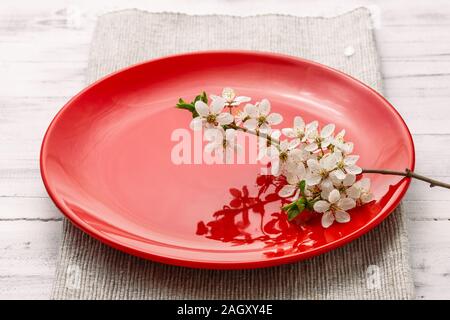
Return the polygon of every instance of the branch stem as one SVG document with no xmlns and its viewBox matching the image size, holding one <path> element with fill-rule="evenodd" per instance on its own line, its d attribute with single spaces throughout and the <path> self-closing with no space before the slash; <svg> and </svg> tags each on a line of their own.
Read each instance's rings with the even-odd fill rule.
<svg viewBox="0 0 450 320">
<path fill-rule="evenodd" d="M 426 182 L 430 184 L 430 187 L 434 187 L 437 186 L 445 188 L 450 189 L 450 184 L 446 183 L 433 179 L 427 177 L 419 174 L 415 173 L 409 169 L 405 169 L 405 171 L 395 171 L 391 170 L 375 169 L 362 169 L 363 174 L 364 173 L 374 173 L 386 175 L 395 175 L 407 177 L 412 178 Z"/>
<path fill-rule="evenodd" d="M 433 179 L 427 177 L 416 173 L 407 168 L 403 171 L 399 171 L 380 169 L 366 169 L 362 168 L 362 173 L 373 173 L 387 175 L 394 175 L 407 177 L 412 178 L 426 182 L 430 184 L 430 187 L 434 187 L 436 186 L 445 188 L 450 189 L 450 184 L 446 183 Z M 274 144 L 279 145 L 279 140 L 273 138 L 266 134 L 247 129 L 239 126 L 233 123 L 225 127 L 230 128 L 248 133 L 265 138 Z"/>
</svg>

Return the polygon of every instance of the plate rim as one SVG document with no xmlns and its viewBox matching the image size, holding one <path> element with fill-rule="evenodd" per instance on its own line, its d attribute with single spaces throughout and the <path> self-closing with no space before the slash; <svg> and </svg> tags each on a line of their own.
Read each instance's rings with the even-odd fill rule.
<svg viewBox="0 0 450 320">
<path fill-rule="evenodd" d="M 406 131 L 410 149 L 410 169 L 414 172 L 415 164 L 415 148 L 411 133 L 406 123 L 400 114 L 390 102 L 378 92 L 363 82 L 339 70 L 311 60 L 284 54 L 263 51 L 247 50 L 208 50 L 206 51 L 196 51 L 165 56 L 140 62 L 118 70 L 104 76 L 87 86 L 68 101 L 56 114 L 50 123 L 43 138 L 40 150 L 40 173 L 46 190 L 50 198 L 58 209 L 79 229 L 92 237 L 113 248 L 138 257 L 154 261 L 178 266 L 202 269 L 251 269 L 274 266 L 308 259 L 339 248 L 353 241 L 372 230 L 388 217 L 400 203 L 409 187 L 412 178 L 404 177 L 399 182 L 399 189 L 396 200 L 381 211 L 374 219 L 370 220 L 367 224 L 344 237 L 306 252 L 302 252 L 286 256 L 277 257 L 267 260 L 232 262 L 216 262 L 182 259 L 170 257 L 143 251 L 118 241 L 92 227 L 70 210 L 58 196 L 56 191 L 52 188 L 47 177 L 45 162 L 46 144 L 55 125 L 59 120 L 64 112 L 82 95 L 104 81 L 126 71 L 160 61 L 199 55 L 248 55 L 286 60 L 308 64 L 336 75 L 342 78 L 351 80 L 354 84 L 373 94 L 383 102 L 386 107 L 392 111 Z"/>
</svg>

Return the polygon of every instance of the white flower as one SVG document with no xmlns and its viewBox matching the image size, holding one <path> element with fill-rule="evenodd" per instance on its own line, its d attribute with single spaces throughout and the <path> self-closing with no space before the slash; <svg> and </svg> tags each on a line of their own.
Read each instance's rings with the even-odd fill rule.
<svg viewBox="0 0 450 320">
<path fill-rule="evenodd" d="M 340 223 L 345 223 L 350 221 L 350 215 L 345 211 L 355 207 L 356 203 L 354 199 L 350 198 L 341 198 L 341 195 L 338 190 L 334 189 L 328 194 L 328 201 L 320 200 L 315 203 L 313 207 L 316 212 L 323 213 L 321 221 L 323 227 L 327 228 L 332 225 L 335 220 Z"/>
<path fill-rule="evenodd" d="M 317 130 L 318 125 L 318 121 L 314 121 L 306 125 L 303 119 L 299 116 L 298 116 L 294 118 L 294 124 L 293 128 L 286 128 L 282 129 L 283 134 L 287 137 L 289 138 L 293 138 L 298 139 L 299 142 L 305 142 L 308 135 L 310 135 L 313 131 Z"/>
<path fill-rule="evenodd" d="M 331 180 L 333 184 L 333 186 L 340 190 L 341 189 L 345 189 L 351 186 L 355 183 L 356 177 L 356 175 L 352 174 L 347 174 L 343 180 L 341 179 L 339 179 L 334 175 L 331 176 Z"/>
<path fill-rule="evenodd" d="M 290 171 L 288 175 L 286 177 L 288 184 L 287 184 L 279 191 L 278 195 L 281 197 L 287 198 L 288 197 L 293 196 L 292 201 L 293 201 L 297 200 L 300 194 L 300 182 L 305 179 L 306 171 L 305 167 L 302 163 L 295 168 L 295 170 Z"/>
<path fill-rule="evenodd" d="M 230 106 L 234 107 L 237 106 L 242 103 L 250 101 L 251 99 L 250 97 L 242 96 L 237 96 L 232 88 L 228 87 L 224 88 L 222 92 L 222 96 L 220 97 L 216 95 L 212 95 L 210 96 L 212 100 L 220 99 L 221 98 L 225 100 L 225 106 L 229 107 Z"/>
<path fill-rule="evenodd" d="M 249 130 L 256 130 L 260 132 L 270 132 L 270 125 L 276 125 L 281 123 L 283 119 L 281 115 L 277 113 L 270 114 L 270 103 L 266 98 L 260 102 L 254 105 L 248 103 L 244 108 L 244 112 L 248 115 L 248 119 L 244 122 L 243 126 Z"/>
<path fill-rule="evenodd" d="M 333 174 L 334 172 L 330 175 L 330 179 L 329 179 L 321 184 L 321 190 L 322 188 L 321 197 L 323 198 L 327 198 L 329 194 L 332 190 L 336 188 L 338 190 L 343 194 L 347 194 L 347 188 L 348 188 L 353 185 L 356 179 L 356 176 L 352 174 L 347 174 L 345 178 L 343 180 L 339 179 Z"/>
<path fill-rule="evenodd" d="M 320 160 L 314 159 L 308 159 L 307 161 L 308 173 L 307 171 L 306 183 L 310 186 L 312 186 L 320 184 L 322 180 L 328 179 L 332 171 L 336 169 L 336 158 L 334 153 L 324 155 Z"/>
<path fill-rule="evenodd" d="M 286 167 L 290 161 L 292 156 L 291 151 L 297 147 L 298 143 L 299 142 L 293 141 L 282 140 L 277 148 L 273 144 L 268 150 L 268 155 L 270 158 L 271 167 L 271 171 L 272 175 L 277 176 L 284 172 Z"/>
<path fill-rule="evenodd" d="M 232 123 L 234 119 L 232 115 L 226 112 L 222 112 L 224 107 L 225 101 L 224 99 L 219 97 L 218 99 L 213 100 L 210 106 L 202 101 L 197 101 L 195 104 L 195 109 L 200 116 L 193 118 L 190 124 L 191 129 L 196 130 L 200 130 L 203 128 L 213 128 L 222 125 L 226 125 Z"/>
<path fill-rule="evenodd" d="M 344 180 L 346 176 L 346 174 L 351 174 L 356 175 L 361 173 L 362 169 L 356 165 L 357 160 L 359 159 L 359 155 L 345 155 L 345 157 L 341 151 L 337 151 L 335 152 L 334 152 L 336 159 L 336 164 L 337 170 L 336 168 L 335 174 L 338 179 Z"/>
<path fill-rule="evenodd" d="M 214 151 L 218 152 L 224 156 L 224 160 L 229 163 L 234 153 L 235 152 L 239 153 L 240 147 L 236 142 L 236 129 L 227 129 L 225 132 L 221 127 L 213 129 L 209 129 L 205 131 L 205 139 L 210 142 L 205 146 L 205 152 L 210 153 L 210 154 Z"/>
<path fill-rule="evenodd" d="M 370 179 L 366 178 L 363 178 L 355 183 L 349 188 L 347 190 L 347 195 L 362 204 L 368 203 L 368 202 L 372 201 L 373 197 L 372 193 L 370 193 Z"/>
<path fill-rule="evenodd" d="M 325 148 L 329 146 L 333 140 L 333 136 L 332 136 L 335 129 L 335 125 L 333 124 L 329 124 L 325 126 L 324 126 L 320 132 L 316 129 L 316 130 L 311 131 L 307 138 L 307 139 L 309 143 L 305 148 L 306 151 L 313 152 L 315 151 L 319 148 Z"/>
<path fill-rule="evenodd" d="M 333 145 L 339 150 L 345 154 L 350 154 L 353 150 L 354 145 L 353 144 L 352 142 L 346 142 L 344 139 L 345 133 L 346 133 L 345 129 L 343 129 L 335 136 L 332 142 L 332 146 Z"/>
</svg>

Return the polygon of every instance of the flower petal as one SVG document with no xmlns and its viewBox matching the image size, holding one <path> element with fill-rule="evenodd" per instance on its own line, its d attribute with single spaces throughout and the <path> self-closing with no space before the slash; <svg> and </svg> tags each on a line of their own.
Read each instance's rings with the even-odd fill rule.
<svg viewBox="0 0 450 320">
<path fill-rule="evenodd" d="M 262 133 L 267 134 L 271 131 L 271 127 L 268 124 L 264 123 L 263 124 L 259 126 L 258 130 Z"/>
<path fill-rule="evenodd" d="M 291 140 L 288 145 L 288 150 L 291 150 L 297 147 L 300 143 L 301 142 L 297 139 L 293 139 L 295 140 Z"/>
<path fill-rule="evenodd" d="M 344 160 L 344 164 L 347 166 L 350 166 L 355 165 L 359 158 L 359 155 L 349 155 L 347 156 L 346 156 Z"/>
<path fill-rule="evenodd" d="M 352 152 L 354 148 L 354 144 L 351 142 L 346 142 L 343 146 L 342 148 L 341 148 L 344 153 L 348 154 L 352 153 Z"/>
<path fill-rule="evenodd" d="M 209 108 L 207 104 L 202 101 L 197 101 L 195 104 L 195 109 L 200 116 L 205 117 L 209 114 Z"/>
<path fill-rule="evenodd" d="M 346 190 L 347 195 L 352 198 L 354 199 L 358 199 L 360 197 L 361 193 L 360 189 L 356 186 L 354 185 L 352 186 Z"/>
<path fill-rule="evenodd" d="M 271 162 L 271 174 L 275 176 L 279 176 L 281 172 L 280 171 L 280 164 L 278 159 L 272 159 Z"/>
<path fill-rule="evenodd" d="M 308 186 L 313 186 L 319 184 L 321 182 L 322 178 L 320 175 L 314 175 L 308 174 L 305 179 Z"/>
<path fill-rule="evenodd" d="M 332 169 L 336 168 L 337 163 L 335 154 L 333 153 L 329 154 L 327 154 L 327 155 L 320 159 L 320 166 L 325 169 L 329 171 L 334 170 Z"/>
<path fill-rule="evenodd" d="M 234 97 L 234 102 L 238 102 L 236 103 L 238 104 L 246 102 L 248 102 L 252 99 L 249 97 L 243 96 L 239 96 L 235 98 Z"/>
<path fill-rule="evenodd" d="M 326 212 L 330 207 L 330 203 L 327 203 L 329 202 L 322 200 L 318 200 L 320 201 L 315 202 L 313 207 L 314 209 L 314 211 L 321 213 Z"/>
<path fill-rule="evenodd" d="M 276 113 L 271 113 L 273 114 L 268 115 L 267 119 L 266 119 L 268 123 L 272 125 L 276 125 L 280 124 L 283 120 L 283 118 L 280 114 Z"/>
<path fill-rule="evenodd" d="M 335 218 L 338 223 L 346 223 L 350 221 L 351 220 L 350 216 L 347 212 L 343 211 L 336 211 L 335 214 Z"/>
<path fill-rule="evenodd" d="M 216 142 L 213 141 L 213 142 L 208 143 L 204 148 L 204 152 L 208 154 L 210 154 L 215 150 L 216 150 L 221 147 L 221 145 L 216 143 Z"/>
<path fill-rule="evenodd" d="M 235 93 L 233 89 L 229 87 L 225 87 L 222 91 L 222 98 L 229 102 L 233 101 L 233 100 L 235 97 Z"/>
<path fill-rule="evenodd" d="M 205 120 L 200 117 L 196 117 L 192 119 L 190 123 L 190 128 L 195 131 L 198 131 L 202 129 L 204 121 Z"/>
<path fill-rule="evenodd" d="M 313 152 L 317 150 L 318 149 L 318 145 L 316 143 L 312 143 L 307 145 L 306 145 L 304 149 L 309 152 Z"/>
<path fill-rule="evenodd" d="M 324 228 L 326 228 L 330 227 L 333 223 L 335 219 L 333 214 L 331 212 L 327 212 L 323 214 L 321 219 L 321 223 Z"/>
<path fill-rule="evenodd" d="M 205 140 L 210 141 L 214 141 L 218 143 L 222 143 L 224 136 L 223 130 L 218 128 L 211 128 L 205 130 L 204 135 Z"/>
<path fill-rule="evenodd" d="M 223 109 L 225 105 L 226 101 L 224 98 L 220 97 L 211 102 L 210 108 L 212 113 L 215 114 L 219 114 Z"/>
<path fill-rule="evenodd" d="M 271 107 L 270 103 L 267 99 L 263 99 L 260 103 L 259 106 L 259 110 L 261 115 L 267 116 L 269 114 Z"/>
<path fill-rule="evenodd" d="M 312 121 L 312 122 L 306 125 L 306 128 L 308 132 L 312 132 L 316 130 L 318 127 L 318 121 Z"/>
<path fill-rule="evenodd" d="M 337 205 L 340 209 L 344 210 L 348 210 L 354 208 L 356 205 L 356 203 L 354 199 L 350 198 L 342 198 L 344 199 L 340 199 Z"/>
<path fill-rule="evenodd" d="M 349 187 L 349 186 L 353 185 L 356 179 L 356 176 L 352 174 L 347 174 L 344 180 L 343 179 L 343 184 L 345 187 Z"/>
<path fill-rule="evenodd" d="M 291 199 L 293 201 L 299 200 L 298 199 L 300 195 L 300 191 L 301 190 L 297 189 L 294 195 Z"/>
<path fill-rule="evenodd" d="M 279 140 L 279 139 L 281 135 L 281 134 L 280 130 L 274 130 L 270 135 L 270 137 L 274 139 Z"/>
<path fill-rule="evenodd" d="M 342 129 L 336 136 L 335 138 L 341 140 L 343 140 L 344 137 L 346 132 L 345 129 Z"/>
<path fill-rule="evenodd" d="M 267 147 L 267 155 L 272 158 L 277 159 L 278 159 L 279 155 L 279 151 L 275 146 L 271 145 L 268 149 Z"/>
<path fill-rule="evenodd" d="M 307 162 L 307 166 L 310 170 L 314 171 L 318 171 L 322 168 L 321 167 L 318 160 L 316 159 L 308 159 Z"/>
<path fill-rule="evenodd" d="M 329 179 L 327 179 L 323 181 L 322 182 L 320 186 L 322 190 L 326 190 L 330 192 L 334 189 L 334 186 L 331 180 Z M 325 197 L 325 198 L 329 198 L 327 197 L 329 196 Z"/>
<path fill-rule="evenodd" d="M 281 197 L 285 198 L 289 197 L 293 195 L 296 189 L 297 188 L 293 185 L 287 184 L 279 191 L 278 195 Z"/>
<path fill-rule="evenodd" d="M 322 128 L 320 135 L 322 138 L 326 138 L 332 135 L 335 129 L 335 125 L 333 124 L 329 124 Z"/>
<path fill-rule="evenodd" d="M 234 119 L 232 115 L 228 113 L 220 113 L 216 118 L 219 125 L 226 125 L 232 123 Z"/>
<path fill-rule="evenodd" d="M 361 185 L 361 189 L 367 192 L 371 189 L 370 188 L 371 182 L 369 178 L 364 178 L 359 181 Z"/>
<path fill-rule="evenodd" d="M 333 172 L 336 178 L 340 180 L 344 180 L 346 177 L 346 175 L 342 170 L 338 169 L 334 171 Z"/>
<path fill-rule="evenodd" d="M 294 119 L 294 127 L 295 129 L 299 129 L 303 130 L 305 126 L 305 123 L 301 116 L 296 116 Z"/>
<path fill-rule="evenodd" d="M 363 204 L 367 203 L 373 200 L 373 194 L 371 193 L 365 193 L 361 194 L 361 200 Z"/>
<path fill-rule="evenodd" d="M 345 169 L 347 173 L 356 175 L 362 173 L 362 169 L 359 167 L 355 165 L 352 166 L 346 167 L 345 168 Z"/>
<path fill-rule="evenodd" d="M 225 132 L 225 136 L 227 141 L 234 141 L 236 134 L 236 130 L 234 129 L 227 129 Z"/>
<path fill-rule="evenodd" d="M 283 135 L 289 138 L 294 138 L 295 136 L 294 130 L 291 128 L 284 128 L 280 131 L 282 131 Z"/>
<path fill-rule="evenodd" d="M 339 201 L 340 197 L 340 194 L 338 190 L 337 189 L 333 189 L 330 193 L 328 197 L 328 201 L 331 203 L 335 203 Z"/>
<path fill-rule="evenodd" d="M 247 119 L 249 120 L 245 121 L 243 125 L 246 129 L 251 130 L 255 130 L 257 126 L 257 124 L 258 124 L 256 119 Z"/>
<path fill-rule="evenodd" d="M 255 105 L 251 104 L 246 104 L 244 108 L 244 112 L 250 116 L 250 117 L 255 118 L 258 116 L 257 109 L 257 107 Z"/>
</svg>

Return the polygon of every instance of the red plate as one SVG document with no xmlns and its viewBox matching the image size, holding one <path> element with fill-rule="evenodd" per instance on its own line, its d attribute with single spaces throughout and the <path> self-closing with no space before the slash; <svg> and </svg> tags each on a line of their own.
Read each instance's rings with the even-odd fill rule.
<svg viewBox="0 0 450 320">
<path fill-rule="evenodd" d="M 272 108 L 284 116 L 283 126 L 290 126 L 294 116 L 301 115 L 307 122 L 316 119 L 322 124 L 334 122 L 339 130 L 345 127 L 348 140 L 355 142 L 355 153 L 361 156 L 359 163 L 362 167 L 399 170 L 414 169 L 414 147 L 408 128 L 396 110 L 380 95 L 365 85 L 349 76 L 320 64 L 292 57 L 265 53 L 243 52 L 202 52 L 169 57 L 140 64 L 113 74 L 91 85 L 71 100 L 57 115 L 51 124 L 44 139 L 41 154 L 41 174 L 50 197 L 64 214 L 79 228 L 110 246 L 141 257 L 161 262 L 190 267 L 228 269 L 265 267 L 299 260 L 318 255 L 343 245 L 367 232 L 388 216 L 398 204 L 411 181 L 394 176 L 370 175 L 376 202 L 351 211 L 351 223 L 333 225 L 328 229 L 323 229 L 317 216 L 300 226 L 289 224 L 280 210 L 280 200 L 276 197 L 270 177 L 258 176 L 260 165 L 208 165 L 204 164 L 176 165 L 171 160 L 171 150 L 176 143 L 170 139 L 174 129 L 189 127 L 190 113 L 173 108 L 179 97 L 190 99 L 203 90 L 209 93 L 220 93 L 223 87 L 232 86 L 238 94 L 252 97 L 254 101 L 267 97 L 272 103 Z"/>
</svg>

